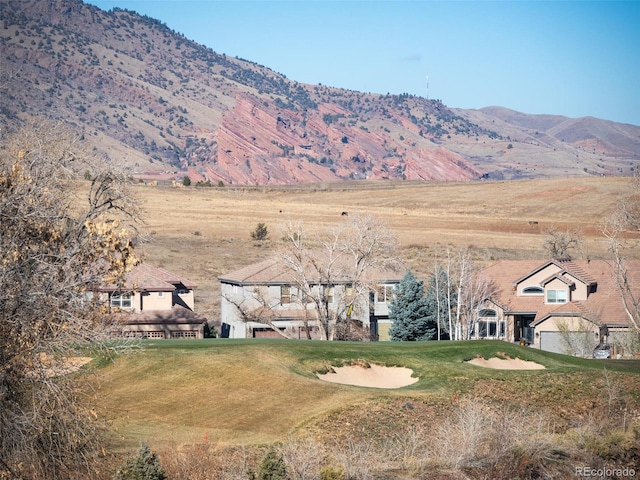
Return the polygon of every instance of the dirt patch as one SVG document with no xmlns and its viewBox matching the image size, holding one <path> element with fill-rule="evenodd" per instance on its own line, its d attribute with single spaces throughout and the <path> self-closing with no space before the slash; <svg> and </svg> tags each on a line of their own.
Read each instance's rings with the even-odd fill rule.
<svg viewBox="0 0 640 480">
<path fill-rule="evenodd" d="M 51 377 L 68 374 L 77 371 L 83 366 L 92 361 L 92 357 L 66 357 L 62 363 L 55 363 L 47 354 L 43 353 L 40 357 L 41 364 L 45 372 L 47 377 Z"/>
<path fill-rule="evenodd" d="M 417 382 L 420 378 L 412 377 L 413 372 L 411 369 L 403 367 L 388 367 L 372 364 L 368 366 L 361 365 L 338 367 L 333 367 L 331 372 L 324 374 L 315 374 L 322 380 L 335 383 L 357 386 L 390 389 L 400 388 Z"/>
<path fill-rule="evenodd" d="M 486 359 L 478 357 L 466 362 L 474 365 L 493 369 L 510 370 L 537 370 L 547 368 L 542 365 L 535 362 L 522 360 L 518 358 L 501 358 L 493 357 L 489 359 Z"/>
</svg>

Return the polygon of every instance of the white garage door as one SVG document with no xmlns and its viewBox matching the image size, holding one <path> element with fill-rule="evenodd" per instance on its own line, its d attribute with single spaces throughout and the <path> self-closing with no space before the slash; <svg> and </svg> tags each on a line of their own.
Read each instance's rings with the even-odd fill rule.
<svg viewBox="0 0 640 480">
<path fill-rule="evenodd" d="M 560 332 L 540 332 L 540 346 L 541 350 L 547 351 L 551 352 L 564 354 L 566 349 L 565 343 L 562 340 Z"/>
<path fill-rule="evenodd" d="M 541 350 L 557 353 L 585 357 L 589 357 L 595 345 L 592 332 L 579 331 L 563 332 L 543 332 L 540 332 L 540 346 Z"/>
</svg>

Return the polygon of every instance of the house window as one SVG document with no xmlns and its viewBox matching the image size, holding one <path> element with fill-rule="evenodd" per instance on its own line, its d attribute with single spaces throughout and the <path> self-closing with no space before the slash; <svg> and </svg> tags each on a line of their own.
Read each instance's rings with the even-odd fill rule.
<svg viewBox="0 0 640 480">
<path fill-rule="evenodd" d="M 348 300 L 353 299 L 354 295 L 354 289 L 353 285 L 347 285 L 345 288 L 345 295 Z"/>
<path fill-rule="evenodd" d="M 567 303 L 567 294 L 566 290 L 547 290 L 547 303 Z"/>
<path fill-rule="evenodd" d="M 158 297 L 162 297 L 164 296 L 164 292 L 160 291 L 159 293 L 158 291 Z"/>
<path fill-rule="evenodd" d="M 280 287 L 280 296 L 281 298 L 280 303 L 283 304 L 287 304 L 291 303 L 291 288 L 292 287 L 284 285 Z"/>
<path fill-rule="evenodd" d="M 110 297 L 110 304 L 112 308 L 132 308 L 132 296 L 131 292 L 113 292 Z"/>
<path fill-rule="evenodd" d="M 483 321 L 479 321 L 477 325 L 478 334 L 477 332 L 478 339 L 479 338 L 486 338 L 487 336 L 487 322 Z"/>
<path fill-rule="evenodd" d="M 522 294 L 525 295 L 542 295 L 545 293 L 544 292 L 543 288 L 535 286 L 530 286 L 522 289 Z"/>
<path fill-rule="evenodd" d="M 481 309 L 479 312 L 479 317 L 490 317 L 492 318 L 497 317 L 497 313 L 496 310 L 492 309 Z"/>
<path fill-rule="evenodd" d="M 483 321 L 482 320 L 478 322 L 477 329 L 477 338 L 503 338 L 505 335 L 505 328 L 506 326 L 504 321 L 497 321 L 493 320 Z M 474 332 L 472 332 L 473 337 Z"/>
<path fill-rule="evenodd" d="M 313 303 L 314 299 L 313 295 L 309 294 L 306 292 L 302 290 L 298 289 L 299 294 L 298 296 L 302 303 Z"/>
<path fill-rule="evenodd" d="M 196 338 L 197 334 L 195 330 L 187 330 L 183 331 L 171 331 L 170 336 L 171 334 L 171 338 Z"/>
<path fill-rule="evenodd" d="M 334 299 L 335 289 L 334 287 L 322 287 L 323 289 L 323 293 L 326 299 L 326 302 L 330 304 L 334 303 Z"/>
<path fill-rule="evenodd" d="M 393 297 L 394 287 L 390 285 L 383 285 L 378 287 L 378 291 L 377 302 L 380 303 L 389 303 Z"/>
</svg>

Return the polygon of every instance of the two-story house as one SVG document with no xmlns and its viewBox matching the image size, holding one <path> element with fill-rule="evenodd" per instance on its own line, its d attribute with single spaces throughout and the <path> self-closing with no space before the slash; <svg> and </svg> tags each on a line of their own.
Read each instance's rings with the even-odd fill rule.
<svg viewBox="0 0 640 480">
<path fill-rule="evenodd" d="M 511 260 L 499 261 L 484 269 L 483 274 L 493 282 L 497 293 L 485 303 L 479 313 L 479 321 L 475 338 L 497 338 L 515 342 L 524 342 L 542 350 L 579 355 L 589 355 L 594 346 L 602 342 L 614 342 L 618 335 L 621 344 L 622 335 L 629 331 L 629 320 L 626 314 L 611 265 L 603 260 L 576 260 L 554 259 L 543 263 L 533 260 Z M 638 278 L 640 263 L 630 262 L 631 270 Z M 634 283 L 638 286 L 636 295 L 640 294 L 640 283 Z"/>
<path fill-rule="evenodd" d="M 279 336 L 276 328 L 290 338 L 321 338 L 318 323 L 317 306 L 308 295 L 321 295 L 327 309 L 332 312 L 342 312 L 367 331 L 372 339 L 384 338 L 390 324 L 388 307 L 396 285 L 400 282 L 401 276 L 395 271 L 372 269 L 365 280 L 355 285 L 352 279 L 342 277 L 332 279 L 329 285 L 321 280 L 311 286 L 311 291 L 300 291 L 295 275 L 277 259 L 270 259 L 243 268 L 219 277 L 221 285 L 221 335 L 228 338 L 247 338 Z"/>
<path fill-rule="evenodd" d="M 145 264 L 141 264 L 134 267 L 127 275 L 122 285 L 102 285 L 95 290 L 117 316 L 121 335 L 126 337 L 149 338 L 203 338 L 206 319 L 194 312 L 196 283 L 164 269 Z"/>
</svg>

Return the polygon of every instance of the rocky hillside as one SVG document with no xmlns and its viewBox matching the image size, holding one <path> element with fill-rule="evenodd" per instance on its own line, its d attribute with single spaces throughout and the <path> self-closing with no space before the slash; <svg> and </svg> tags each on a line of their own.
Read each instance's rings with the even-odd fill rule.
<svg viewBox="0 0 640 480">
<path fill-rule="evenodd" d="M 439 101 L 408 95 L 375 95 L 317 85 L 301 84 L 256 63 L 223 55 L 187 39 L 156 20 L 125 10 L 104 11 L 76 0 L 6 0 L 0 3 L 0 122 L 4 132 L 36 117 L 59 119 L 77 127 L 93 145 L 112 159 L 125 162 L 135 176 L 180 179 L 187 174 L 193 181 L 246 185 L 391 178 L 451 180 L 579 175 L 629 174 L 640 155 L 640 128 L 590 118 L 573 120 L 563 117 L 526 115 L 500 108 L 462 110 L 450 108 Z"/>
</svg>

